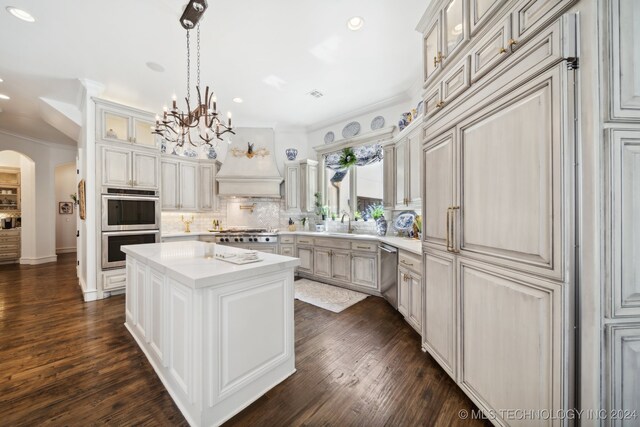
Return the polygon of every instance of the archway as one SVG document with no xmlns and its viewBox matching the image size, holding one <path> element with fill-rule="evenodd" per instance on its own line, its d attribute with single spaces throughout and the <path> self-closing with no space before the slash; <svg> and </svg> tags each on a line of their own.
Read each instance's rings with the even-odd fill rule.
<svg viewBox="0 0 640 427">
<path fill-rule="evenodd" d="M 0 218 L 17 216 L 20 218 L 21 232 L 21 249 L 20 260 L 35 258 L 37 253 L 36 243 L 37 245 L 35 222 L 36 224 L 36 171 L 35 162 L 28 156 L 22 153 L 11 150 L 0 151 L 0 167 L 20 169 L 20 211 L 15 213 L 8 211 L 4 211 L 0 214 Z"/>
</svg>

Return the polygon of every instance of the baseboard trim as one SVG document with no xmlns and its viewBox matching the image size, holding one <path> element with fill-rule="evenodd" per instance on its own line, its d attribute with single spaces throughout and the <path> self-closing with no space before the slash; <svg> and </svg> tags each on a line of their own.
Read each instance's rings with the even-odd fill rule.
<svg viewBox="0 0 640 427">
<path fill-rule="evenodd" d="M 84 302 L 96 301 L 98 298 L 98 291 L 96 290 L 87 291 L 86 288 L 86 284 L 83 279 L 82 277 L 78 276 L 78 283 L 83 295 Z"/>
<path fill-rule="evenodd" d="M 52 256 L 33 258 L 26 258 L 24 257 L 20 258 L 20 264 L 31 265 L 35 265 L 47 263 L 56 262 L 57 260 L 57 254 Z"/>
<path fill-rule="evenodd" d="M 56 254 L 74 253 L 78 250 L 77 249 L 76 247 L 70 247 L 66 248 L 57 248 L 56 250 Z"/>
</svg>

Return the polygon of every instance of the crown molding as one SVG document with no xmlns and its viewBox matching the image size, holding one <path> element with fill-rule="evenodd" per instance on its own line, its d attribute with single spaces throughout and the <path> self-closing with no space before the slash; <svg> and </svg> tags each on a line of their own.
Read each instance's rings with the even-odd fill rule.
<svg viewBox="0 0 640 427">
<path fill-rule="evenodd" d="M 347 147 L 354 147 L 377 142 L 382 144 L 393 139 L 393 134 L 396 128 L 395 126 L 390 126 L 350 138 L 341 140 L 328 144 L 324 144 L 313 147 L 316 153 L 320 155 L 337 151 Z"/>
<path fill-rule="evenodd" d="M 31 142 L 51 148 L 61 149 L 73 151 L 77 151 L 77 147 L 65 144 L 55 143 L 56 142 L 45 141 L 17 134 L 11 132 L 0 128 L 0 134 L 24 140 Z"/>
<path fill-rule="evenodd" d="M 307 132 L 312 132 L 347 121 L 350 118 L 375 112 L 375 111 L 395 105 L 411 99 L 406 90 L 404 92 L 389 98 L 369 104 L 357 109 L 349 111 L 347 114 L 342 114 L 329 119 L 318 122 L 307 127 Z"/>
</svg>

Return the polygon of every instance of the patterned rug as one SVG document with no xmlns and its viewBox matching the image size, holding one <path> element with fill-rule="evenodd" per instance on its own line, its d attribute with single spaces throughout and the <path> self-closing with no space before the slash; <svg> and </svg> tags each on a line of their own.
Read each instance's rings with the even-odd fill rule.
<svg viewBox="0 0 640 427">
<path fill-rule="evenodd" d="M 295 298 L 302 301 L 333 312 L 338 313 L 351 306 L 365 299 L 368 295 L 358 292 L 306 279 L 301 279 L 294 282 L 295 288 Z"/>
</svg>

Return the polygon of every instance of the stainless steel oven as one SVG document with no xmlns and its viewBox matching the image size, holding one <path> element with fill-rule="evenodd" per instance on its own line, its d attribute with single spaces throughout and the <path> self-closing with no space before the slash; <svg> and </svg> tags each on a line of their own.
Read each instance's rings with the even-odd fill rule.
<svg viewBox="0 0 640 427">
<path fill-rule="evenodd" d="M 126 265 L 126 254 L 120 250 L 122 246 L 131 245 L 153 243 L 158 243 L 160 240 L 160 230 L 152 230 L 148 231 L 144 230 L 142 231 L 129 231 L 107 232 L 102 232 L 102 269 L 121 268 Z"/>
<path fill-rule="evenodd" d="M 160 199 L 155 192 L 141 192 L 149 194 L 132 194 L 128 193 L 112 194 L 102 194 L 102 232 L 115 231 L 152 230 L 159 230 L 160 226 L 161 210 Z"/>
</svg>

